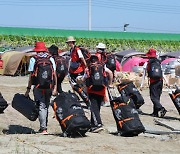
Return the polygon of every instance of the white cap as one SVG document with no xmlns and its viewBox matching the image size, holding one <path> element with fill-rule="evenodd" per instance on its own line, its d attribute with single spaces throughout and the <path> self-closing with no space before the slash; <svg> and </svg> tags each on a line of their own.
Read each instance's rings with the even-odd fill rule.
<svg viewBox="0 0 180 154">
<path fill-rule="evenodd" d="M 106 45 L 102 43 L 100 43 L 95 47 L 101 49 L 105 49 L 106 47 Z"/>
</svg>

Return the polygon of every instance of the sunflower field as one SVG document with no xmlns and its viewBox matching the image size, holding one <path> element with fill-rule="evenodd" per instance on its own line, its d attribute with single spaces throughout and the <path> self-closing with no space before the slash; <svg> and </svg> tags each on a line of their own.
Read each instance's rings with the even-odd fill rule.
<svg viewBox="0 0 180 154">
<path fill-rule="evenodd" d="M 180 41 L 157 40 L 143 40 L 123 39 L 110 39 L 104 38 L 106 39 L 100 38 L 76 38 L 75 36 L 76 40 L 76 44 L 79 45 L 90 48 L 91 49 L 95 49 L 96 45 L 100 42 L 105 43 L 107 47 L 107 51 L 119 51 L 131 49 L 134 49 L 141 52 L 145 52 L 150 48 L 154 48 L 158 50 L 160 52 L 167 52 L 180 51 Z M 2 52 L 6 50 L 13 49 L 24 46 L 33 46 L 36 41 L 43 41 L 45 42 L 47 47 L 51 46 L 53 44 L 57 45 L 60 49 L 64 49 L 67 48 L 66 41 L 66 37 L 62 37 L 42 36 L 29 36 L 9 35 L 0 35 L 0 52 Z"/>
</svg>

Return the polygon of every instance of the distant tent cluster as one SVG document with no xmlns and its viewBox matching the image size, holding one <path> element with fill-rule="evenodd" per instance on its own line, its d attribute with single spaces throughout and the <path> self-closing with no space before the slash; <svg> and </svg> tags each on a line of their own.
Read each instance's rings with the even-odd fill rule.
<svg viewBox="0 0 180 154">
<path fill-rule="evenodd" d="M 4 52 L 1 56 L 1 61 L 3 62 L 2 67 L 1 69 L 0 67 L 0 74 L 3 75 L 13 75 L 11 76 L 20 75 L 24 75 L 28 74 L 27 70 L 29 62 L 30 57 L 36 54 L 37 53 L 32 51 L 34 47 L 22 47 L 24 48 L 19 48 L 14 51 L 10 51 Z"/>
<path fill-rule="evenodd" d="M 24 46 L 26 47 L 18 48 L 16 49 L 11 51 L 7 51 L 2 54 L 1 53 L 0 64 L 0 75 L 9 75 L 13 76 L 20 75 L 27 75 L 28 73 L 28 68 L 30 57 L 31 57 L 37 54 L 33 50 L 34 46 Z M 137 50 L 131 49 L 130 50 L 126 50 L 117 52 L 114 53 L 116 57 L 122 68 L 123 73 L 124 72 L 134 72 L 139 73 L 137 72 L 142 71 L 142 67 L 144 63 L 148 61 L 149 60 L 145 57 L 145 53 L 136 51 Z M 170 52 L 162 54 L 159 57 L 162 62 L 162 66 L 164 70 L 165 68 L 166 67 L 175 67 L 174 65 L 180 63 L 176 60 L 180 58 L 180 51 L 176 51 L 178 52 Z M 69 57 L 69 51 L 59 53 L 67 58 Z M 94 53 L 93 49 L 92 51 L 91 50 L 92 54 Z M 172 65 L 174 66 L 169 66 Z"/>
</svg>

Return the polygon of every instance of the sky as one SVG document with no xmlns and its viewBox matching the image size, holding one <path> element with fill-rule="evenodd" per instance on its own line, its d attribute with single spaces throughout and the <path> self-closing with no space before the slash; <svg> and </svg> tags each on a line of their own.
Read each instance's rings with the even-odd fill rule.
<svg viewBox="0 0 180 154">
<path fill-rule="evenodd" d="M 170 33 L 180 33 L 180 0 L 115 0 L 0 0 L 0 27 L 20 27 L 41 28 L 60 29 L 83 30 L 88 30 L 89 28 L 88 12 L 89 1 L 91 1 L 91 31 L 113 31 L 122 32 L 125 24 L 129 24 L 126 28 L 126 32 L 137 32 Z"/>
</svg>

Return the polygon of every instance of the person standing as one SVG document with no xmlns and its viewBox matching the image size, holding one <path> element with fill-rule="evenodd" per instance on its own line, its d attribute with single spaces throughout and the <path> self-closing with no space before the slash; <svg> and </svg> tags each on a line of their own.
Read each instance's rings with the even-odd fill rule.
<svg viewBox="0 0 180 154">
<path fill-rule="evenodd" d="M 140 88 L 141 91 L 142 89 L 146 73 L 147 71 L 150 83 L 149 87 L 150 97 L 153 104 L 153 113 L 151 115 L 155 117 L 164 117 L 167 111 L 161 104 L 160 101 L 160 97 L 162 93 L 163 83 L 163 75 L 161 67 L 161 64 L 159 60 L 157 59 L 156 50 L 152 48 L 150 48 L 146 55 L 149 59 L 148 62 L 145 63 L 143 67 L 144 67 L 143 77 L 142 80 Z"/>
<path fill-rule="evenodd" d="M 103 43 L 98 43 L 98 45 L 96 47 L 96 54 L 95 54 L 98 58 L 99 62 L 100 62 L 104 65 L 105 64 L 107 60 L 106 53 L 106 45 Z M 102 106 L 106 107 L 110 107 L 110 102 L 108 92 L 106 87 L 105 89 L 105 93 L 104 100 L 102 102 Z M 106 69 L 108 69 L 107 66 Z"/>
<path fill-rule="evenodd" d="M 62 87 L 62 85 L 61 85 L 64 79 L 68 72 L 68 66 L 67 62 L 68 63 L 66 59 L 62 56 L 59 56 L 58 51 L 58 47 L 54 45 L 51 45 L 48 49 L 49 53 L 54 59 L 56 64 L 56 68 L 57 82 L 57 91 L 58 93 L 62 93 L 63 92 Z"/>
<path fill-rule="evenodd" d="M 83 89 L 83 85 L 81 85 L 77 83 L 78 78 L 84 75 L 84 72 L 87 67 L 87 65 L 83 55 L 79 47 L 75 45 L 76 40 L 75 40 L 73 36 L 69 36 L 66 42 L 71 49 L 70 50 L 70 58 L 71 56 L 69 67 L 69 72 L 70 82 L 73 89 L 73 90 L 77 92 L 89 108 L 90 104 L 89 99 L 86 92 Z"/>
<path fill-rule="evenodd" d="M 112 73 L 106 66 L 99 62 L 98 57 L 94 55 L 92 55 L 90 59 L 90 63 L 88 67 L 89 67 L 88 71 L 86 72 L 85 81 L 86 79 L 87 93 L 88 93 L 91 104 L 91 108 L 90 106 L 91 112 L 91 126 L 90 132 L 92 132 L 96 133 L 102 130 L 103 130 L 103 126 L 100 114 L 101 104 L 104 99 L 104 97 L 106 94 L 106 90 L 107 86 L 112 87 L 112 83 L 113 75 Z M 107 75 L 109 78 L 109 80 L 107 80 Z"/>
<path fill-rule="evenodd" d="M 106 53 L 106 45 L 103 43 L 98 43 L 98 45 L 96 47 L 96 53 L 95 54 L 98 58 L 100 62 L 104 64 L 107 60 Z"/>
<path fill-rule="evenodd" d="M 37 54 L 37 55 L 31 58 L 30 61 L 28 71 L 30 72 L 28 84 L 25 94 L 26 97 L 29 96 L 29 93 L 31 89 L 31 86 L 34 85 L 33 92 L 35 101 L 36 101 L 39 107 L 39 118 L 40 126 L 39 133 L 42 134 L 48 134 L 47 130 L 48 116 L 48 110 L 50 102 L 50 99 L 51 95 L 56 95 L 57 93 L 57 84 L 56 71 L 56 67 L 54 59 L 50 56 L 48 54 L 47 49 L 44 42 L 37 42 L 36 41 L 34 50 Z"/>
</svg>

